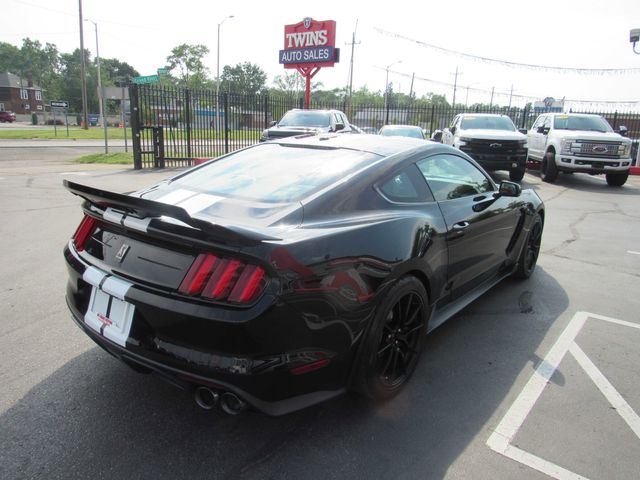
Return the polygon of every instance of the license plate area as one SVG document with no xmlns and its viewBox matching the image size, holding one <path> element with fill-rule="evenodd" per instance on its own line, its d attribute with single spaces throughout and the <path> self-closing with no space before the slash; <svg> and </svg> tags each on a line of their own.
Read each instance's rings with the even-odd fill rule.
<svg viewBox="0 0 640 480">
<path fill-rule="evenodd" d="M 124 296 L 131 284 L 106 275 L 101 272 L 102 280 L 98 281 L 90 281 L 98 278 L 86 278 L 97 276 L 95 270 L 92 275 L 85 275 L 85 279 L 92 283 L 92 290 L 88 308 L 84 318 L 85 323 L 94 331 L 114 342 L 124 347 L 130 331 L 136 306 L 124 300 Z"/>
</svg>

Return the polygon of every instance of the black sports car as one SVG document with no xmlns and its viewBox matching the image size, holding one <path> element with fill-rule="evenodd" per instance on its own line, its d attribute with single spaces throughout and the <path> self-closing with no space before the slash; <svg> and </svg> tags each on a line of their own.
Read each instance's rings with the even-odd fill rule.
<svg viewBox="0 0 640 480">
<path fill-rule="evenodd" d="M 544 222 L 543 203 L 535 192 L 506 181 L 497 185 L 469 156 L 448 146 L 413 138 L 327 134 L 319 136 L 286 139 L 252 146 L 201 165 L 151 187 L 126 196 L 65 181 L 66 188 L 83 198 L 84 219 L 64 250 L 70 276 L 66 298 L 76 323 L 99 345 L 138 371 L 154 372 L 170 382 L 195 391 L 196 401 L 206 409 L 219 404 L 230 414 L 251 406 L 270 415 L 281 415 L 322 401 L 354 388 L 371 397 L 390 398 L 407 382 L 417 363 L 425 335 L 508 275 L 528 278 L 536 265 Z"/>
</svg>

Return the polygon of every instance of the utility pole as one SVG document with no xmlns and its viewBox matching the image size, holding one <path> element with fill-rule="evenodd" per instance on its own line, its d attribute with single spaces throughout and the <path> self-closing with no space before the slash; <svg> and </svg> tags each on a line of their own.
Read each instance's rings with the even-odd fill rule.
<svg viewBox="0 0 640 480">
<path fill-rule="evenodd" d="M 348 96 L 349 100 L 349 105 L 351 105 L 352 95 L 353 78 L 354 62 L 354 57 L 355 45 L 362 43 L 360 42 L 356 42 L 356 33 L 358 24 L 358 20 L 357 18 L 355 28 L 352 34 L 352 42 L 345 45 L 351 45 L 351 56 L 349 74 Z"/>
<path fill-rule="evenodd" d="M 99 102 L 99 113 L 102 120 L 104 132 L 105 150 L 105 154 L 108 154 L 108 145 L 107 124 L 106 113 L 104 107 L 104 93 L 102 88 L 101 79 L 100 57 L 99 54 L 98 31 L 97 23 L 89 19 L 85 19 L 85 21 L 88 21 L 94 24 L 95 31 L 96 45 L 97 77 L 98 75 L 97 84 L 98 82 Z"/>
<path fill-rule="evenodd" d="M 493 101 L 495 87 L 492 87 L 491 97 L 490 102 L 490 107 L 489 107 L 491 110 Z"/>
<path fill-rule="evenodd" d="M 83 129 L 88 130 L 88 114 L 86 77 L 85 54 L 83 36 L 83 25 L 82 4 L 82 0 L 79 0 L 79 17 L 80 39 L 81 71 L 82 98 L 83 118 Z"/>
<path fill-rule="evenodd" d="M 511 108 L 513 92 L 513 85 L 511 85 L 510 95 L 509 100 L 509 105 L 508 109 L 510 109 Z"/>
<path fill-rule="evenodd" d="M 455 76 L 454 83 L 453 97 L 452 106 L 455 110 L 455 102 L 457 86 L 457 79 L 459 74 L 462 74 L 462 72 L 459 73 L 458 70 L 458 66 L 456 66 Z"/>
<path fill-rule="evenodd" d="M 410 100 L 412 99 L 413 95 L 413 89 L 415 76 L 415 72 L 413 72 L 411 82 L 409 96 Z"/>
</svg>

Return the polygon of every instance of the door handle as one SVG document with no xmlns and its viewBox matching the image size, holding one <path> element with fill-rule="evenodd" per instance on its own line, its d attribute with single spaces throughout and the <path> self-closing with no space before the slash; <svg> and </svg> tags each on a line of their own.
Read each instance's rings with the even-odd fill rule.
<svg viewBox="0 0 640 480">
<path fill-rule="evenodd" d="M 469 227 L 470 223 L 466 221 L 461 221 L 463 222 L 459 222 L 453 225 L 453 230 L 459 231 L 462 230 L 467 229 L 465 228 Z"/>
</svg>

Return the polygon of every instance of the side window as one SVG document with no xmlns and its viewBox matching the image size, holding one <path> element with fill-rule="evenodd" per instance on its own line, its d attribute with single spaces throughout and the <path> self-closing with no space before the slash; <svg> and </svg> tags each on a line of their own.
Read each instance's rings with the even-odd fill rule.
<svg viewBox="0 0 640 480">
<path fill-rule="evenodd" d="M 549 128 L 550 130 L 551 124 L 551 116 L 547 115 L 545 118 L 544 122 L 543 124 L 544 128 Z"/>
<path fill-rule="evenodd" d="M 451 129 L 452 128 L 455 126 L 456 126 L 457 121 L 459 120 L 459 116 L 456 116 L 452 121 L 449 128 Z"/>
<path fill-rule="evenodd" d="M 378 184 L 377 188 L 382 195 L 389 201 L 401 203 L 421 203 L 435 200 L 431 194 L 423 178 L 415 164 L 411 164 L 403 169 L 394 173 Z"/>
<path fill-rule="evenodd" d="M 543 124 L 545 116 L 542 115 L 538 117 L 532 126 L 532 129 L 535 130 L 540 126 Z"/>
<path fill-rule="evenodd" d="M 494 186 L 492 182 L 481 170 L 464 158 L 450 154 L 437 154 L 416 163 L 437 201 L 444 201 L 494 191 Z"/>
</svg>

